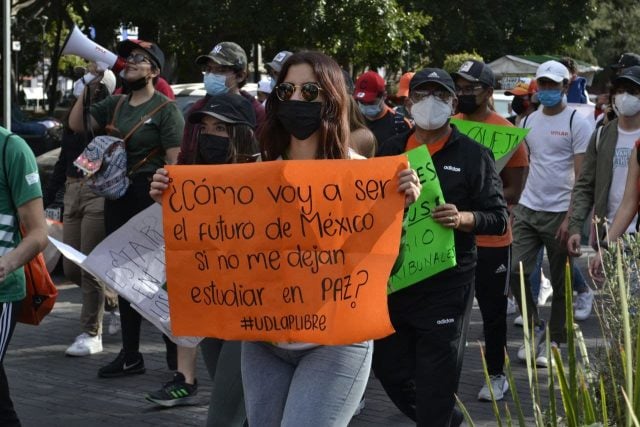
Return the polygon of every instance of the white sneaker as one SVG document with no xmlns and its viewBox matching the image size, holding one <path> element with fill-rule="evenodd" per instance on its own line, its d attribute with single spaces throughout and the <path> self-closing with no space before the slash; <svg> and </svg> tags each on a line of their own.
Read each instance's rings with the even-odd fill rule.
<svg viewBox="0 0 640 427">
<path fill-rule="evenodd" d="M 65 353 L 69 356 L 74 356 L 78 357 L 85 356 L 101 352 L 103 351 L 102 341 L 100 335 L 92 336 L 86 333 L 83 333 L 77 336 L 73 344 L 69 347 L 67 349 Z"/>
<path fill-rule="evenodd" d="M 515 326 L 519 326 L 522 327 L 523 325 L 523 319 L 522 315 L 520 315 L 515 318 L 513 323 L 514 323 Z"/>
<path fill-rule="evenodd" d="M 540 352 L 540 347 L 541 343 L 543 343 L 545 335 L 545 326 L 544 322 L 539 326 L 534 327 L 534 333 L 533 348 L 536 349 L 536 358 Z M 526 355 L 525 344 L 523 343 L 518 350 L 517 356 L 520 361 L 526 361 Z"/>
<path fill-rule="evenodd" d="M 494 397 L 496 401 L 502 400 L 504 397 L 504 393 L 509 389 L 509 385 L 504 374 L 500 374 L 491 376 L 490 377 L 490 382 Z M 488 385 L 484 384 L 477 396 L 478 400 L 483 401 L 492 401 L 491 392 Z"/>
<path fill-rule="evenodd" d="M 578 294 L 575 299 L 574 314 L 574 320 L 581 321 L 586 319 L 589 317 L 592 310 L 594 295 L 593 291 L 587 286 L 588 291 Z"/>
<path fill-rule="evenodd" d="M 506 314 L 509 315 L 515 314 L 517 311 L 517 305 L 514 297 L 508 297 L 507 300 L 507 305 Z"/>
<path fill-rule="evenodd" d="M 544 341 L 539 347 L 537 356 L 535 362 L 537 367 L 549 368 L 549 361 L 547 358 L 546 347 Z M 551 354 L 551 365 L 555 368 L 555 359 L 553 358 L 553 354 Z M 551 342 L 551 347 L 555 347 L 558 348 L 558 344 L 554 342 Z"/>
<path fill-rule="evenodd" d="M 108 331 L 109 335 L 114 335 L 118 333 L 121 329 L 121 325 L 120 314 L 118 310 L 114 310 L 109 313 L 109 320 Z"/>
<path fill-rule="evenodd" d="M 542 275 L 538 297 L 538 306 L 544 306 L 547 301 L 553 294 L 553 289 L 550 280 Z"/>
</svg>

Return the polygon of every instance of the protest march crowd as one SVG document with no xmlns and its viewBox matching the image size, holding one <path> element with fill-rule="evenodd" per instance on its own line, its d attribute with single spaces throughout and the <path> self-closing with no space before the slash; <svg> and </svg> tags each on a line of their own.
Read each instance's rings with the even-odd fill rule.
<svg viewBox="0 0 640 427">
<path fill-rule="evenodd" d="M 625 233 L 636 233 L 640 171 L 640 55 L 622 54 L 608 94 L 592 118 L 578 112 L 572 105 L 587 102 L 584 79 L 578 76 L 571 58 L 541 63 L 534 78 L 520 80 L 506 95 L 513 95 L 511 118 L 504 118 L 493 109 L 494 73 L 483 61 L 467 60 L 454 73 L 431 67 L 402 75 L 393 107 L 382 75 L 368 70 L 353 81 L 331 57 L 316 51 L 280 52 L 266 65 L 270 78 L 259 83 L 257 99 L 242 89 L 248 78 L 246 51 L 227 40 L 194 60 L 202 70 L 206 95 L 181 114 L 170 88 L 160 76 L 165 63 L 163 50 L 154 42 L 126 40 L 117 45 L 117 55 L 127 61 L 116 86 L 113 72 L 95 67 L 77 84 L 77 100 L 69 112 L 59 159 L 48 187 L 41 190 L 35 158 L 23 139 L 0 127 L 3 173 L 0 177 L 0 248 L 0 360 L 5 356 L 25 293 L 24 265 L 48 244 L 44 209 L 64 185 L 64 243 L 86 255 L 151 207 L 161 205 L 165 245 L 157 245 L 163 269 L 171 314 L 171 328 L 162 329 L 168 367 L 174 378 L 145 397 L 152 404 L 167 407 L 197 403 L 196 357 L 200 347 L 212 383 L 207 426 L 346 426 L 364 404 L 363 394 L 372 371 L 393 403 L 419 426 L 459 426 L 464 419 L 455 404 L 472 304 L 475 297 L 482 315 L 489 383 L 478 385 L 478 400 L 501 400 L 509 388 L 504 369 L 508 313 L 521 312 L 514 322 L 532 326 L 531 356 L 539 368 L 549 367 L 547 343 L 561 350 L 566 341 L 565 264 L 580 254 L 587 233 L 593 247 L 604 247 Z M 108 281 L 65 259 L 64 274 L 82 288 L 81 332 L 65 353 L 77 358 L 102 352 L 102 332 L 123 335 L 120 354 L 96 372 L 103 379 L 143 374 L 146 366 L 140 348 L 141 320 L 148 315 L 117 286 L 123 272 L 114 264 Z M 572 275 L 575 296 L 574 319 L 589 318 L 595 293 L 577 268 Z M 0 362 L 0 426 L 19 426 L 4 369 Z M 603 280 L 601 257 L 593 258 L 589 271 L 596 282 Z M 550 319 L 544 319 L 537 308 L 551 298 Z M 549 279 L 541 270 L 545 250 L 549 263 Z M 523 343 L 516 355 L 523 362 L 528 354 Z M 589 229 L 593 217 L 608 225 Z M 524 295 L 519 284 L 523 265 Z M 185 342 L 177 337 L 204 337 Z M 355 315 L 363 326 L 352 326 Z M 319 293 L 310 290 L 320 280 Z M 197 268 L 184 267 L 195 259 Z"/>
</svg>

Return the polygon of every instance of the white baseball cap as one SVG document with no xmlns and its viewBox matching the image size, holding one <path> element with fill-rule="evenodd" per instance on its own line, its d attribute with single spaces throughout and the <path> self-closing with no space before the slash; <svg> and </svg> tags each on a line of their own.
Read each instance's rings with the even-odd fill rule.
<svg viewBox="0 0 640 427">
<path fill-rule="evenodd" d="M 550 60 L 543 63 L 537 69 L 535 78 L 537 80 L 541 78 L 547 78 L 557 83 L 570 79 L 570 74 L 568 70 L 564 65 L 559 62 L 554 60 Z"/>
<path fill-rule="evenodd" d="M 116 87 L 116 78 L 114 74 L 111 70 L 107 69 L 103 71 L 103 76 L 101 82 L 103 84 L 104 84 L 110 94 L 114 94 L 113 93 Z"/>
</svg>

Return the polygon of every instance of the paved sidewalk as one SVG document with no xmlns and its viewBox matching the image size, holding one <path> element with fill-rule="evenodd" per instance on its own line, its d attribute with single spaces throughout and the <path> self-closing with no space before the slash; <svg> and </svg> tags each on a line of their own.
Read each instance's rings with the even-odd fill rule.
<svg viewBox="0 0 640 427">
<path fill-rule="evenodd" d="M 143 399 L 146 392 L 158 389 L 161 384 L 171 379 L 164 357 L 164 344 L 159 333 L 148 322 L 143 322 L 141 350 L 145 358 L 146 374 L 127 378 L 99 379 L 97 375 L 98 368 L 113 359 L 120 349 L 120 335 L 103 337 L 104 352 L 90 357 L 80 358 L 65 357 L 64 351 L 79 333 L 80 291 L 77 286 L 59 281 L 60 296 L 54 310 L 39 327 L 18 325 L 5 360 L 12 396 L 23 425 L 27 427 L 54 426 L 203 426 L 206 419 L 210 383 L 202 360 L 198 362 L 199 393 L 203 405 L 160 410 Z M 478 308 L 474 307 L 469 329 L 468 342 L 459 392 L 460 398 L 470 412 L 476 426 L 495 426 L 496 422 L 491 403 L 477 402 L 476 396 L 483 381 L 479 344 L 482 339 L 482 324 Z M 386 396 L 378 381 L 372 376 L 366 391 L 366 406 L 362 413 L 353 419 L 349 426 L 358 427 L 383 425 L 395 427 L 415 425 L 396 409 Z M 528 421 L 533 425 L 531 401 L 526 384 L 526 369 L 514 360 L 514 371 L 517 379 L 519 396 L 523 404 Z M 590 319 L 580 324 L 589 347 L 594 348 L 599 332 L 597 320 L 593 314 Z M 522 330 L 512 325 L 513 316 L 509 316 L 508 352 L 513 359 L 521 342 Z M 508 395 L 504 401 L 510 408 L 511 414 L 515 415 L 512 397 Z M 542 384 L 546 384 L 546 369 L 540 371 Z M 548 318 L 549 304 L 541 311 Z M 584 256 L 579 260 L 583 270 L 586 260 Z M 504 402 L 498 405 L 504 413 Z"/>
</svg>

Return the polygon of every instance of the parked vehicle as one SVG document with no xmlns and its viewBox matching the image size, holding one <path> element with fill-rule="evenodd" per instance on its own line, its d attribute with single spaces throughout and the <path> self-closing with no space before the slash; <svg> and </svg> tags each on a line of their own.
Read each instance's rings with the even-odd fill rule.
<svg viewBox="0 0 640 427">
<path fill-rule="evenodd" d="M 192 83 L 176 84 L 171 86 L 176 98 L 175 102 L 180 110 L 184 115 L 194 103 L 206 95 L 206 92 L 204 88 L 204 83 L 200 82 L 198 83 Z M 242 90 L 247 92 L 255 97 L 257 94 L 257 83 L 246 83 L 242 88 Z"/>
</svg>

